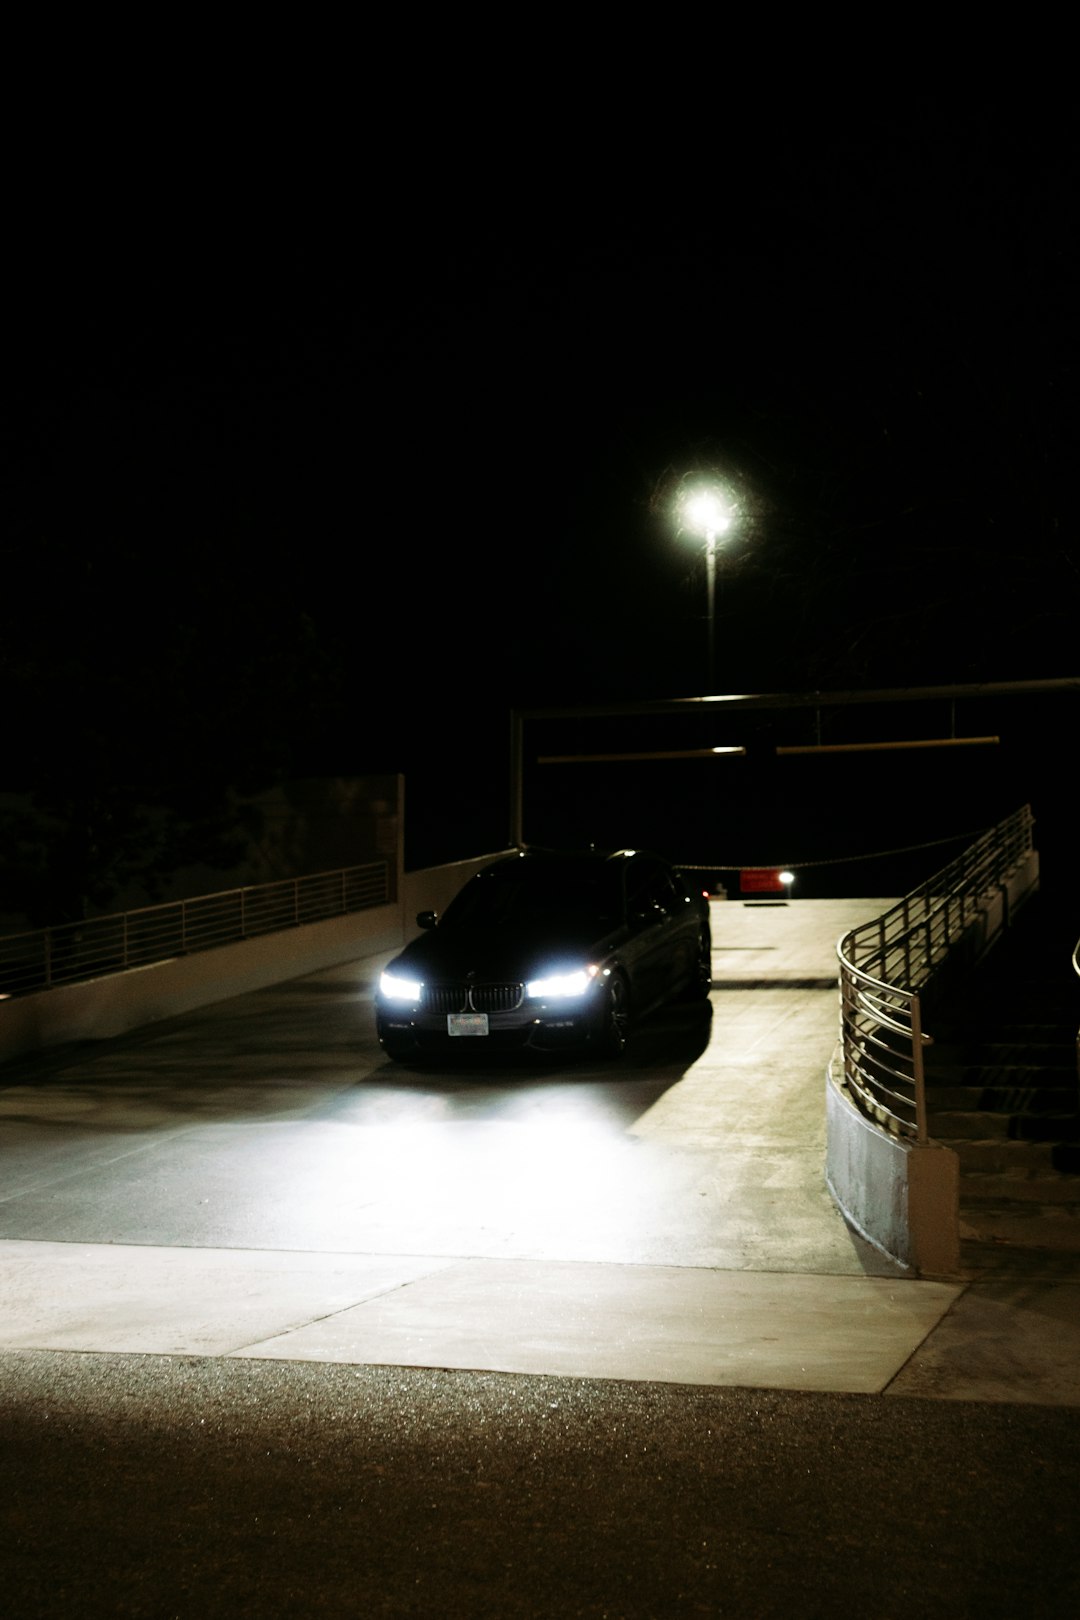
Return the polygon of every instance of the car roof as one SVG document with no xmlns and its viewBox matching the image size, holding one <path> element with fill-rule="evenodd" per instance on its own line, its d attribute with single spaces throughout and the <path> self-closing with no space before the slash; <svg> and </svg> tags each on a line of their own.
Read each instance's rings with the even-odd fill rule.
<svg viewBox="0 0 1080 1620">
<path fill-rule="evenodd" d="M 558 849 L 536 846 L 527 846 L 522 849 L 501 858 L 481 870 L 487 872 L 516 866 L 520 871 L 522 863 L 531 868 L 549 867 L 553 865 L 614 865 L 639 856 L 654 860 L 663 860 L 648 851 L 633 849 L 606 850 L 593 847 Z"/>
</svg>

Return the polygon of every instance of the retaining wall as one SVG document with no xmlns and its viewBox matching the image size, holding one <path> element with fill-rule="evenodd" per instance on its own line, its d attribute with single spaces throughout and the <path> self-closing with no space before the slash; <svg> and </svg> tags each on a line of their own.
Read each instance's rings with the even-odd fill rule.
<svg viewBox="0 0 1080 1620">
<path fill-rule="evenodd" d="M 489 855 L 467 861 L 403 874 L 398 902 L 166 960 L 126 971 L 0 1001 L 0 1061 L 73 1042 L 107 1039 L 200 1007 L 338 964 L 370 956 L 391 955 L 418 932 L 414 915 L 425 908 L 441 911 L 469 877 L 494 857 Z"/>
</svg>

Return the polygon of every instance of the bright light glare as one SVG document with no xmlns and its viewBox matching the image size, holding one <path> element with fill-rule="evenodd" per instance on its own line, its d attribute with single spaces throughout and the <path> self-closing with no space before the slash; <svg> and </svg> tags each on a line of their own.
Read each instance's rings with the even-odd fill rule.
<svg viewBox="0 0 1080 1620">
<path fill-rule="evenodd" d="M 795 878 L 794 873 L 785 870 L 778 874 L 780 883 L 789 887 L 794 884 Z"/>
<path fill-rule="evenodd" d="M 529 997 L 549 999 L 578 997 L 584 994 L 590 986 L 597 971 L 594 966 L 567 973 L 552 975 L 527 982 L 526 991 Z"/>
<path fill-rule="evenodd" d="M 523 1242 L 535 1255 L 589 1259 L 600 1234 L 618 1255 L 632 1255 L 649 1237 L 643 1226 L 655 1203 L 641 1200 L 641 1145 L 624 1135 L 621 1121 L 583 1104 L 575 1111 L 551 1109 L 549 1099 L 530 1086 L 521 1099 L 521 1114 L 514 1120 L 476 1119 L 454 1108 L 419 1121 L 413 1113 L 388 1123 L 363 1121 L 368 1128 L 349 1132 L 348 1152 L 332 1157 L 328 1172 L 321 1166 L 320 1185 L 311 1187 L 306 1215 L 316 1218 L 322 1204 L 339 1214 L 345 1209 L 358 1228 L 382 1229 L 384 1222 L 407 1232 L 425 1255 L 423 1244 L 455 1242 L 476 1253 L 495 1238 L 510 1247 Z M 431 1095 L 410 1091 L 409 1107 L 428 1105 Z"/>
<path fill-rule="evenodd" d="M 379 991 L 387 1000 L 414 1002 L 420 998 L 421 982 L 394 975 L 385 971 L 380 975 Z"/>
<path fill-rule="evenodd" d="M 724 534 L 729 530 L 734 520 L 735 512 L 733 505 L 723 492 L 714 488 L 699 488 L 686 496 L 680 504 L 680 519 L 683 525 L 699 535 L 714 537 Z"/>
</svg>

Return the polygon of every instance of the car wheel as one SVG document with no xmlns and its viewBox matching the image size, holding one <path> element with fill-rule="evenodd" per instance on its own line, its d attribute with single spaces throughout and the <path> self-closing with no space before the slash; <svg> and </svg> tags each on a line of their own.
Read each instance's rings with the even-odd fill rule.
<svg viewBox="0 0 1080 1620">
<path fill-rule="evenodd" d="M 708 999 L 712 984 L 711 967 L 711 938 L 703 937 L 699 945 L 699 950 L 692 976 L 682 996 L 683 1001 L 694 1003 L 704 1001 Z"/>
<path fill-rule="evenodd" d="M 630 1007 L 628 990 L 625 981 L 617 975 L 612 975 L 607 984 L 600 1043 L 601 1049 L 606 1056 L 617 1057 L 624 1051 L 628 1039 L 630 1020 Z"/>
<path fill-rule="evenodd" d="M 416 1048 L 412 1046 L 401 1046 L 383 1043 L 382 1048 L 385 1057 L 396 1063 L 404 1063 L 416 1060 Z"/>
</svg>

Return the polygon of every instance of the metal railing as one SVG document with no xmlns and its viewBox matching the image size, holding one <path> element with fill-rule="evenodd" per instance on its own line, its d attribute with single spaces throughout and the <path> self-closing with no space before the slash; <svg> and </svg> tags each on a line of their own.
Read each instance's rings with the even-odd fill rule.
<svg viewBox="0 0 1080 1620">
<path fill-rule="evenodd" d="M 922 1027 L 921 992 L 957 947 L 990 898 L 1032 852 L 1034 819 L 1027 805 L 977 839 L 956 859 L 880 917 L 851 931 L 840 942 L 840 1040 L 844 1083 L 861 1110 L 893 1133 L 926 1143 L 927 1130 L 923 1052 L 932 1039 Z"/>
<path fill-rule="evenodd" d="M 389 862 L 379 861 L 371 864 L 230 890 L 0 938 L 0 995 L 17 995 L 96 978 L 389 903 L 392 898 Z"/>
</svg>

